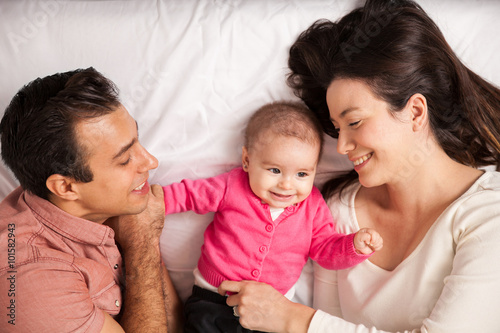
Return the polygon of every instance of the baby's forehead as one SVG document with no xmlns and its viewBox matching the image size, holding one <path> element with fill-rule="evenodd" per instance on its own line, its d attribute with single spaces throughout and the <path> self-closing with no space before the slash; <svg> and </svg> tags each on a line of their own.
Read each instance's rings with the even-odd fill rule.
<svg viewBox="0 0 500 333">
<path fill-rule="evenodd" d="M 277 133 L 270 130 L 268 130 L 255 137 L 248 148 L 250 150 L 254 149 L 258 149 L 268 145 L 276 145 L 285 142 L 289 144 L 301 144 L 299 143 L 310 145 L 312 149 L 320 148 L 321 143 L 320 139 L 312 135 L 305 137 Z"/>
<path fill-rule="evenodd" d="M 320 145 L 316 142 L 308 142 L 296 137 L 290 136 L 277 135 L 273 137 L 261 140 L 250 149 L 248 151 L 250 160 L 257 160 L 264 165 L 272 165 L 279 168 L 284 168 L 288 170 L 313 170 L 319 161 L 320 153 Z"/>
</svg>

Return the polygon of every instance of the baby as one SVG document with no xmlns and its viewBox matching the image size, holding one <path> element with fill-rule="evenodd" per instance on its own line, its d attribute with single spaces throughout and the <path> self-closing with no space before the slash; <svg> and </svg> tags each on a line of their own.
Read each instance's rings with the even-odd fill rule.
<svg viewBox="0 0 500 333">
<path fill-rule="evenodd" d="M 355 234 L 345 235 L 336 233 L 333 218 L 319 191 L 313 184 L 323 144 L 323 134 L 321 126 L 312 113 L 302 104 L 286 102 L 264 105 L 250 119 L 245 132 L 245 143 L 242 149 L 242 166 L 231 171 L 208 179 L 186 180 L 164 187 L 166 214 L 191 211 L 201 214 L 215 212 L 214 219 L 206 229 L 200 259 L 194 272 L 195 282 L 193 293 L 186 303 L 186 332 L 245 331 L 239 324 L 235 311 L 225 304 L 225 297 L 217 293 L 218 285 L 225 280 L 253 280 L 268 283 L 289 298 L 293 297 L 293 287 L 309 257 L 328 269 L 344 269 L 360 263 L 382 247 L 382 239 L 378 233 L 370 229 L 362 229 Z"/>
</svg>

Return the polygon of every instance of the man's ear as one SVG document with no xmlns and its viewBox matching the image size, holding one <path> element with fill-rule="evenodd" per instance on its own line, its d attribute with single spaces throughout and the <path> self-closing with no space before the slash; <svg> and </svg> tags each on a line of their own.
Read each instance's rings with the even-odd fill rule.
<svg viewBox="0 0 500 333">
<path fill-rule="evenodd" d="M 249 160 L 248 151 L 246 147 L 244 145 L 242 148 L 242 164 L 244 171 L 248 171 Z"/>
<path fill-rule="evenodd" d="M 409 110 L 411 115 L 411 119 L 413 131 L 419 131 L 423 129 L 427 125 L 428 121 L 428 111 L 426 97 L 419 93 L 416 93 L 410 97 L 407 103 L 407 107 Z"/>
<path fill-rule="evenodd" d="M 50 192 L 54 195 L 62 199 L 69 200 L 75 200 L 79 197 L 74 187 L 75 182 L 72 178 L 60 175 L 61 174 L 53 174 L 47 178 L 46 185 Z"/>
</svg>

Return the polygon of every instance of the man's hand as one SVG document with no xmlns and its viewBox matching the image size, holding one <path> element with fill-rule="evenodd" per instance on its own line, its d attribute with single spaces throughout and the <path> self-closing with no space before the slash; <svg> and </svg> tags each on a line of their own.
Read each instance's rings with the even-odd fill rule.
<svg viewBox="0 0 500 333">
<path fill-rule="evenodd" d="M 142 247 L 146 244 L 158 244 L 163 227 L 165 216 L 165 211 L 162 186 L 158 185 L 151 185 L 151 189 L 148 195 L 148 205 L 144 211 L 136 215 L 127 215 L 110 218 L 105 223 L 114 230 L 116 242 L 120 244 L 122 251 L 126 253 L 129 249 L 133 248 Z"/>
<path fill-rule="evenodd" d="M 159 244 L 160 236 L 162 232 L 165 217 L 165 213 L 162 187 L 158 185 L 152 185 L 149 193 L 147 209 L 136 215 L 130 215 L 111 218 L 105 223 L 115 230 L 115 239 L 121 246 L 125 264 L 126 282 L 125 299 L 122 318 L 120 323 L 126 332 L 176 332 L 180 331 L 181 312 L 180 311 L 181 303 L 161 259 Z"/>
</svg>

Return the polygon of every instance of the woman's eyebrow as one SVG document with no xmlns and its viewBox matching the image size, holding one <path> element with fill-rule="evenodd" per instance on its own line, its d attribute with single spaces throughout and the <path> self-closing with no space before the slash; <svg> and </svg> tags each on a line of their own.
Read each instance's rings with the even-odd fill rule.
<svg viewBox="0 0 500 333">
<path fill-rule="evenodd" d="M 359 110 L 359 108 L 357 107 L 349 107 L 341 112 L 339 116 L 340 119 L 344 118 L 348 113 Z M 335 121 L 331 116 L 330 119 L 332 122 L 336 122 Z"/>
</svg>

